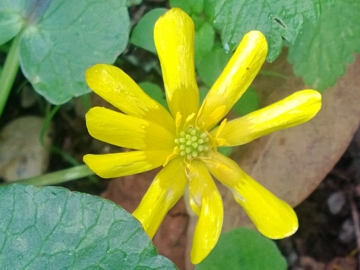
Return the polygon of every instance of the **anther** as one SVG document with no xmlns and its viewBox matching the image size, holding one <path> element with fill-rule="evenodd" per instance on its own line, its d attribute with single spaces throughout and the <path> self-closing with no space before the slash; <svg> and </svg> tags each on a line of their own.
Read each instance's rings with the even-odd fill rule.
<svg viewBox="0 0 360 270">
<path fill-rule="evenodd" d="M 179 132 L 179 137 L 175 139 L 175 142 L 178 146 L 180 152 L 179 154 L 183 157 L 190 161 L 191 159 L 204 156 L 211 148 L 208 142 L 209 140 L 207 133 L 202 131 L 196 126 L 189 126 L 187 130 Z"/>
</svg>

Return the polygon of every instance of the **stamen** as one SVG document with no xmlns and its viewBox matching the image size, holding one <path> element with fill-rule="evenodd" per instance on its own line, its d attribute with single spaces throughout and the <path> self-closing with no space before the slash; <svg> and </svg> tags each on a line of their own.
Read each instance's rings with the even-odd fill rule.
<svg viewBox="0 0 360 270">
<path fill-rule="evenodd" d="M 194 158 L 203 157 L 207 157 L 207 152 L 211 149 L 211 145 L 209 143 L 209 138 L 207 133 L 202 131 L 196 126 L 189 125 L 188 129 L 179 132 L 179 137 L 174 140 L 180 152 L 180 156 L 184 157 L 188 161 Z"/>
</svg>

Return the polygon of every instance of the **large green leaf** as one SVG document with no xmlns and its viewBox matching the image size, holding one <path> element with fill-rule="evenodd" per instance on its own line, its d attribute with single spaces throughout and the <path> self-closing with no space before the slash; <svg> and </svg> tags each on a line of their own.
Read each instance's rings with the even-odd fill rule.
<svg viewBox="0 0 360 270">
<path fill-rule="evenodd" d="M 85 0 L 6 0 L 0 2 L 0 44 L 19 34 L 23 35 L 20 42 L 20 62 L 23 73 L 32 84 L 36 91 L 52 103 L 59 104 L 65 103 L 73 97 L 81 95 L 89 91 L 84 80 L 84 71 L 90 66 L 98 62 L 107 63 L 112 63 L 123 50 L 127 44 L 129 31 L 129 20 L 125 0 L 109 0 L 105 1 Z"/>
<path fill-rule="evenodd" d="M 308 22 L 305 22 L 303 31 L 297 38 L 293 46 L 290 46 L 288 59 L 294 66 L 294 73 L 299 76 L 302 76 L 305 83 L 320 91 L 322 91 L 335 84 L 338 77 L 344 75 L 347 63 L 353 62 L 354 58 L 353 53 L 360 53 L 360 2 L 351 0 L 336 1 L 328 0 L 322 0 L 322 13 L 318 24 L 315 26 Z"/>
<path fill-rule="evenodd" d="M 196 267 L 196 270 L 216 270 L 220 269 L 233 270 L 286 270 L 286 261 L 277 248 L 274 242 L 255 231 L 247 228 L 238 228 L 221 235 L 219 241 L 213 250 L 205 260 Z"/>
<path fill-rule="evenodd" d="M 223 45 L 226 50 L 233 50 L 238 44 L 246 32 L 253 30 L 261 30 L 265 35 L 269 44 L 269 53 L 266 59 L 271 62 L 280 54 L 283 45 L 282 38 L 291 43 L 294 42 L 303 25 L 304 18 L 309 19 L 312 23 L 316 23 L 320 12 L 319 0 L 255 0 L 251 1 L 241 0 L 204 0 L 204 8 L 206 13 L 214 23 L 215 27 L 221 30 L 221 34 Z"/>
<path fill-rule="evenodd" d="M 98 197 L 71 191 L 58 187 L 37 188 L 29 185 L 14 184 L 0 188 L 0 261 L 1 269 L 89 269 L 176 269 L 174 265 L 167 259 L 157 254 L 156 250 L 138 222 L 128 213 L 120 207 L 109 201 Z"/>
<path fill-rule="evenodd" d="M 5 43 L 13 38 L 19 33 L 22 28 L 24 24 L 24 22 L 21 16 L 21 15 L 13 5 L 16 5 L 16 1 L 12 2 L 7 2 L 3 1 L 1 2 L 0 3 L 0 45 L 4 44 Z"/>
</svg>

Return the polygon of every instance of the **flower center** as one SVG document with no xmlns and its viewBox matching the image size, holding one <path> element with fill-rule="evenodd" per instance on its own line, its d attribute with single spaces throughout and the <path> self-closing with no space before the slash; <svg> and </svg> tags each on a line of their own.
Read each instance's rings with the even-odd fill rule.
<svg viewBox="0 0 360 270">
<path fill-rule="evenodd" d="M 204 156 L 208 153 L 211 148 L 209 141 L 209 138 L 206 132 L 201 131 L 198 127 L 190 125 L 186 131 L 181 131 L 179 135 L 175 140 L 176 145 L 179 147 L 179 154 L 184 157 L 188 160 L 198 157 Z"/>
</svg>

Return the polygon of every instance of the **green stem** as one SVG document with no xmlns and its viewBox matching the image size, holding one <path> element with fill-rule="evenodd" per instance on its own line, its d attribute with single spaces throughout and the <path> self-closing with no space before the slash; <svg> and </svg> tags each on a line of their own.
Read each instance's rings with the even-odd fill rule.
<svg viewBox="0 0 360 270">
<path fill-rule="evenodd" d="M 17 183 L 25 184 L 29 184 L 37 186 L 54 185 L 59 184 L 70 181 L 89 176 L 94 174 L 88 167 L 87 165 L 80 165 L 78 166 L 43 175 L 36 177 L 21 180 Z M 8 185 L 6 184 L 0 184 L 3 185 Z"/>
<path fill-rule="evenodd" d="M 281 73 L 277 72 L 270 71 L 266 70 L 261 70 L 260 69 L 259 74 L 267 76 L 277 77 L 282 79 L 287 80 L 288 78 L 287 76 Z"/>
<path fill-rule="evenodd" d="M 11 89 L 13 85 L 15 78 L 19 68 L 19 49 L 20 39 L 21 35 L 18 35 L 13 41 L 9 50 L 0 78 L 0 117 L 2 114 L 5 106 Z"/>
</svg>

